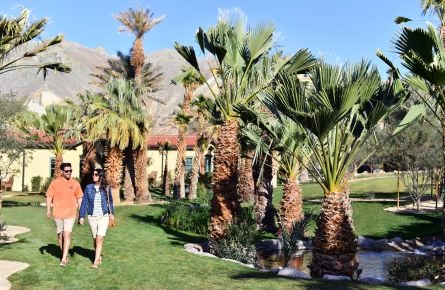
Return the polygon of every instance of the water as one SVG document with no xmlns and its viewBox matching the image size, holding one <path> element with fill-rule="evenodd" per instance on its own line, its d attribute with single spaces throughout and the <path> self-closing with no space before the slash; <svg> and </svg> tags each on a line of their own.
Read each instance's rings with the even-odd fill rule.
<svg viewBox="0 0 445 290">
<path fill-rule="evenodd" d="M 361 277 L 370 277 L 386 279 L 389 278 L 387 269 L 388 263 L 397 258 L 407 257 L 415 254 L 411 253 L 388 251 L 383 251 L 379 252 L 375 251 L 358 251 L 359 268 L 363 269 Z M 262 252 L 258 251 L 258 263 L 261 268 L 271 269 L 281 267 L 284 265 L 284 258 L 281 252 Z M 312 251 L 303 251 L 305 252 L 300 252 L 290 261 L 289 266 L 295 268 L 305 273 L 309 273 L 309 268 L 307 267 L 310 263 L 312 258 Z"/>
</svg>

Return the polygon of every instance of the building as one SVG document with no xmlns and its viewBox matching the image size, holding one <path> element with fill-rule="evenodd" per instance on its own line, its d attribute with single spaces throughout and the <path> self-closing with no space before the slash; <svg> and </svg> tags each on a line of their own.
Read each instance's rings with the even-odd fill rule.
<svg viewBox="0 0 445 290">
<path fill-rule="evenodd" d="M 41 176 L 43 181 L 54 175 L 55 169 L 55 157 L 51 150 L 45 146 L 34 144 L 25 150 L 24 156 L 30 156 L 30 158 L 21 158 L 15 162 L 13 166 L 14 176 L 14 182 L 12 188 L 13 191 L 22 191 L 23 187 L 31 189 L 31 179 L 35 176 Z M 175 170 L 177 153 L 176 154 L 177 135 L 153 135 L 148 137 L 147 144 L 149 163 L 147 166 L 147 173 L 149 178 L 153 178 L 154 181 L 160 182 L 164 166 L 167 159 L 169 172 L 173 175 Z M 73 172 L 72 176 L 79 178 L 82 165 L 82 143 L 73 140 L 66 145 L 66 150 L 63 156 L 64 161 L 72 163 Z M 194 152 L 194 147 L 197 142 L 197 136 L 186 136 L 185 140 L 186 144 L 186 157 L 185 166 L 187 171 L 191 170 L 193 162 Z M 212 151 L 211 148 L 205 153 L 204 160 L 205 167 L 206 172 L 212 171 L 213 167 L 212 160 Z M 160 143 L 170 142 L 168 153 L 160 149 Z"/>
</svg>

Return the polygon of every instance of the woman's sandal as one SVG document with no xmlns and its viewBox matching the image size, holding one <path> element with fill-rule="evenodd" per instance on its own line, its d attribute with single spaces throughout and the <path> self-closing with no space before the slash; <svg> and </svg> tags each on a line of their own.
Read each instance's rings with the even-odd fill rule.
<svg viewBox="0 0 445 290">
<path fill-rule="evenodd" d="M 100 263 L 95 263 L 90 267 L 93 269 L 97 269 Z"/>
<path fill-rule="evenodd" d="M 68 258 L 66 258 L 66 261 L 61 260 L 59 264 L 59 266 L 64 267 L 68 264 Z"/>
</svg>

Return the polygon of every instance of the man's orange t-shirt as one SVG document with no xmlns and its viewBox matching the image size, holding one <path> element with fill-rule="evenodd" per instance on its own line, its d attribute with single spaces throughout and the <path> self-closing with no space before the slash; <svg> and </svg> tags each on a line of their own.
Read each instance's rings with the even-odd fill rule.
<svg viewBox="0 0 445 290">
<path fill-rule="evenodd" d="M 72 179 L 67 180 L 62 177 L 60 177 L 52 181 L 47 191 L 46 196 L 52 198 L 53 208 L 53 217 L 59 219 L 76 218 L 77 212 L 77 199 L 81 198 L 83 195 L 80 184 L 76 180 Z"/>
</svg>

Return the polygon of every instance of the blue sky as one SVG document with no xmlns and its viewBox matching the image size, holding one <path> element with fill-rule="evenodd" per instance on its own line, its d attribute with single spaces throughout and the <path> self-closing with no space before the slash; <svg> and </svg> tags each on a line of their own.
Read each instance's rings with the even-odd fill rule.
<svg viewBox="0 0 445 290">
<path fill-rule="evenodd" d="M 205 28 L 216 23 L 219 9 L 240 8 L 246 15 L 249 23 L 257 23 L 261 21 L 270 21 L 275 23 L 278 34 L 278 46 L 287 53 L 292 53 L 301 48 L 309 48 L 315 56 L 321 56 L 330 63 L 354 62 L 364 58 L 372 60 L 383 74 L 385 66 L 374 56 L 377 48 L 386 53 L 389 58 L 396 62 L 396 57 L 392 50 L 391 41 L 399 28 L 394 22 L 395 17 L 401 15 L 418 20 L 410 25 L 423 26 L 426 20 L 435 21 L 429 17 L 421 15 L 420 0 L 314 0 L 310 1 L 296 0 L 255 1 L 251 0 L 226 0 L 222 1 L 212 0 L 144 0 L 134 1 L 112 0 L 103 1 L 89 0 L 62 1 L 58 0 L 0 0 L 0 10 L 1 14 L 16 15 L 20 10 L 20 5 L 30 8 L 34 18 L 47 17 L 50 21 L 43 37 L 50 37 L 60 33 L 65 35 L 66 40 L 77 42 L 90 48 L 103 47 L 112 55 L 119 51 L 128 52 L 133 40 L 133 35 L 118 32 L 119 24 L 112 16 L 130 7 L 149 8 L 157 16 L 166 15 L 165 20 L 146 35 L 144 42 L 146 52 L 173 47 L 175 41 L 188 45 L 194 44 L 194 33 L 199 26 Z"/>
</svg>

